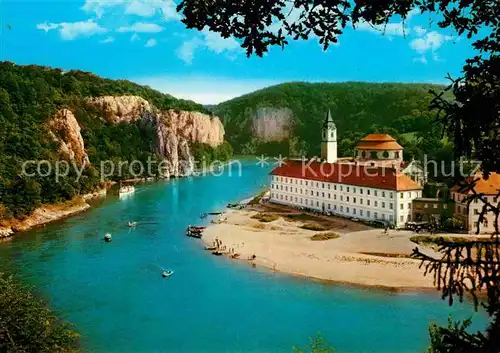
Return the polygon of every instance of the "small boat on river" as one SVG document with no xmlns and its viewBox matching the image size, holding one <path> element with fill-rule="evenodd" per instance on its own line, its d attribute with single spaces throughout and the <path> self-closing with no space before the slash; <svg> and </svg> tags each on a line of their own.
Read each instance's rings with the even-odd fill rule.
<svg viewBox="0 0 500 353">
<path fill-rule="evenodd" d="M 170 270 L 165 270 L 164 272 L 163 270 L 162 276 L 163 278 L 167 278 L 173 275 L 174 273 L 174 271 Z"/>
<path fill-rule="evenodd" d="M 110 242 L 112 241 L 112 237 L 110 233 L 106 233 L 104 237 L 104 241 L 106 242 Z"/>
<path fill-rule="evenodd" d="M 135 192 L 135 189 L 133 185 L 129 185 L 121 186 L 120 184 L 119 195 L 121 197 L 123 197 L 131 194 Z"/>
<path fill-rule="evenodd" d="M 135 222 L 128 222 L 128 227 L 136 227 L 137 225 L 137 223 Z"/>
</svg>

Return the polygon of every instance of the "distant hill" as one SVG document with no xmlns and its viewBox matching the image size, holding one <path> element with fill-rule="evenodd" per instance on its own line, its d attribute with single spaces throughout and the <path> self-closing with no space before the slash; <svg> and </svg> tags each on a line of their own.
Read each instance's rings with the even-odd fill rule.
<svg viewBox="0 0 500 353">
<path fill-rule="evenodd" d="M 214 113 L 223 119 L 227 138 L 237 152 L 244 153 L 280 153 L 318 155 L 320 148 L 320 127 L 329 108 L 338 128 L 340 152 L 345 155 L 351 153 L 353 144 L 363 136 L 371 132 L 384 131 L 396 135 L 421 131 L 428 129 L 434 115 L 428 108 L 432 98 L 429 90 L 442 91 L 444 87 L 439 85 L 425 84 L 348 82 L 340 83 L 317 83 L 291 82 L 265 88 L 219 104 L 213 109 Z"/>
</svg>

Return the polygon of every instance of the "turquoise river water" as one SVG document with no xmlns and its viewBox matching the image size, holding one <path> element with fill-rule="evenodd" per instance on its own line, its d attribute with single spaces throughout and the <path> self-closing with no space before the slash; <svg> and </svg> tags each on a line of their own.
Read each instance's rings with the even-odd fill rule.
<svg viewBox="0 0 500 353">
<path fill-rule="evenodd" d="M 254 195 L 268 179 L 269 169 L 246 163 L 239 178 L 234 167 L 231 175 L 196 177 L 139 185 L 134 195 L 122 201 L 112 194 L 88 212 L 34 231 L 19 235 L 0 245 L 0 268 L 17 274 L 20 278 L 33 285 L 63 319 L 73 323 L 81 334 L 84 351 L 93 352 L 290 352 L 293 345 L 304 346 L 318 331 L 340 352 L 422 352 L 428 344 L 427 328 L 430 321 L 445 323 L 449 314 L 458 319 L 473 316 L 474 328 L 483 328 L 486 321 L 482 313 L 474 313 L 469 302 L 449 308 L 437 293 L 393 293 L 347 286 L 321 283 L 255 268 L 207 253 L 199 240 L 185 237 L 184 230 L 188 224 L 200 224 L 200 213 L 222 209 L 225 205 Z M 161 267 L 175 269 L 175 274 L 171 278 L 161 279 Z M 102 239 L 105 232 L 113 234 L 112 243 L 104 243 Z M 139 223 L 137 229 L 130 229 L 125 225 L 130 219 Z"/>
</svg>

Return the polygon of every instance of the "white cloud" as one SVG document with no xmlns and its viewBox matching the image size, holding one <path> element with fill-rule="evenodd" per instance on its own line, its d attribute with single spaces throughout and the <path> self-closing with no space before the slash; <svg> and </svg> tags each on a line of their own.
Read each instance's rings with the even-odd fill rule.
<svg viewBox="0 0 500 353">
<path fill-rule="evenodd" d="M 147 33 L 157 33 L 163 31 L 164 29 L 163 27 L 158 25 L 159 24 L 151 23 L 137 22 L 131 26 L 123 26 L 119 28 L 118 28 L 117 32 L 128 32 Z"/>
<path fill-rule="evenodd" d="M 111 43 L 114 42 L 115 38 L 114 40 L 114 37 L 110 36 L 100 41 L 100 43 L 105 44 Z"/>
<path fill-rule="evenodd" d="M 46 22 L 44 23 L 39 24 L 35 27 L 38 29 L 43 30 L 46 32 L 51 31 L 49 30 L 57 29 L 59 26 L 59 24 L 52 23 L 48 23 Z"/>
<path fill-rule="evenodd" d="M 83 21 L 68 23 L 69 22 L 55 23 L 48 23 L 38 24 L 36 28 L 43 30 L 47 32 L 51 30 L 58 30 L 60 34 L 62 39 L 67 40 L 72 40 L 78 37 L 89 37 L 98 34 L 106 33 L 108 30 L 102 27 L 98 24 L 91 20 Z"/>
<path fill-rule="evenodd" d="M 387 35 L 390 40 L 394 36 L 399 36 L 408 35 L 411 31 L 411 29 L 403 24 L 403 22 L 391 23 L 380 25 L 372 25 L 364 21 L 363 21 L 355 25 L 357 30 L 367 31 L 375 33 L 383 34 Z"/>
<path fill-rule="evenodd" d="M 203 104 L 216 104 L 229 99 L 246 94 L 265 87 L 279 83 L 278 81 L 270 80 L 248 79 L 236 79 L 224 77 L 190 76 L 165 76 L 161 75 L 151 77 L 131 78 L 132 81 L 149 86 L 162 92 L 171 94 L 176 97 L 186 99 L 190 99 Z"/>
<path fill-rule="evenodd" d="M 180 48 L 178 48 L 177 52 L 177 56 L 187 64 L 191 64 L 194 57 L 194 53 L 198 47 L 202 46 L 203 42 L 200 38 L 196 37 L 192 39 L 184 42 L 183 43 Z"/>
<path fill-rule="evenodd" d="M 416 62 L 421 62 L 419 63 L 427 64 L 428 61 L 427 60 L 425 56 L 423 55 L 421 55 L 421 56 L 413 58 L 413 61 Z"/>
<path fill-rule="evenodd" d="M 184 42 L 177 51 L 177 56 L 187 64 L 191 64 L 196 50 L 200 48 L 206 48 L 211 51 L 220 54 L 227 51 L 228 52 L 236 51 L 240 48 L 240 44 L 233 38 L 223 38 L 220 34 L 206 30 L 202 30 L 202 39 L 198 36 Z M 236 55 L 228 55 L 227 57 L 232 61 L 236 59 Z"/>
<path fill-rule="evenodd" d="M 130 14 L 139 16 L 144 17 L 150 17 L 154 15 L 156 13 L 157 9 L 154 2 L 155 1 L 146 3 L 147 2 L 136 0 L 132 1 L 126 5 L 125 12 L 126 14 Z"/>
<path fill-rule="evenodd" d="M 220 34 L 207 30 L 203 30 L 202 33 L 204 37 L 205 42 L 205 46 L 212 51 L 219 54 L 226 50 L 229 51 L 234 50 L 240 48 L 239 43 L 235 39 L 231 37 L 227 38 L 223 38 Z"/>
<path fill-rule="evenodd" d="M 148 48 L 156 46 L 157 42 L 155 39 L 150 39 L 146 42 L 145 47 Z"/>
<path fill-rule="evenodd" d="M 135 33 L 131 36 L 130 41 L 131 41 L 133 42 L 140 39 L 140 36 L 136 33 Z"/>
<path fill-rule="evenodd" d="M 166 0 L 162 2 L 161 3 L 159 7 L 161 10 L 165 21 L 176 20 L 180 20 L 181 16 L 180 15 L 176 10 L 177 5 L 174 1 L 170 0 Z"/>
<path fill-rule="evenodd" d="M 415 26 L 414 25 L 413 30 L 416 34 L 418 36 L 422 36 L 427 32 L 426 28 L 425 28 L 421 26 Z"/>
<path fill-rule="evenodd" d="M 87 12 L 95 13 L 98 18 L 102 17 L 108 11 L 115 8 L 122 8 L 125 14 L 136 15 L 142 17 L 153 17 L 157 12 L 161 13 L 165 21 L 175 20 L 179 20 L 180 16 L 176 11 L 177 4 L 172 0 L 85 0 L 85 2 L 81 9 Z"/>
<path fill-rule="evenodd" d="M 425 34 L 423 37 L 414 39 L 410 42 L 410 47 L 419 53 L 424 53 L 429 50 L 434 51 L 440 48 L 444 42 L 454 39 L 452 36 L 447 36 L 443 35 L 436 31 L 432 31 Z"/>
<path fill-rule="evenodd" d="M 85 2 L 81 9 L 87 12 L 91 12 L 95 13 L 98 18 L 102 17 L 102 16 L 107 9 L 115 7 L 121 5 L 122 5 L 128 0 L 85 0 Z"/>
</svg>

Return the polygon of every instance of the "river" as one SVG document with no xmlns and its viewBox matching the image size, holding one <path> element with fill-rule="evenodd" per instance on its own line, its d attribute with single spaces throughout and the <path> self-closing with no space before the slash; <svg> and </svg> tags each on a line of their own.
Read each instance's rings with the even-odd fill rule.
<svg viewBox="0 0 500 353">
<path fill-rule="evenodd" d="M 428 344 L 427 328 L 430 320 L 445 324 L 449 313 L 457 320 L 473 316 L 474 328 L 483 328 L 485 321 L 484 314 L 474 313 L 469 303 L 448 307 L 437 293 L 394 293 L 340 285 L 324 284 L 248 266 L 225 258 L 209 256 L 199 240 L 183 236 L 187 224 L 200 224 L 200 213 L 220 210 L 229 202 L 234 202 L 254 195 L 268 179 L 269 167 L 263 168 L 247 161 L 239 177 L 235 166 L 223 175 L 187 178 L 139 185 L 133 195 L 120 201 L 116 195 L 111 195 L 87 212 L 49 226 L 18 235 L 0 245 L 0 267 L 33 285 L 63 319 L 73 323 L 82 336 L 82 345 L 87 352 L 290 352 L 293 345 L 304 345 L 319 331 L 338 352 L 423 352 Z M 161 268 L 173 268 L 176 274 L 166 280 L 161 277 Z M 105 244 L 102 239 L 106 232 L 112 233 L 113 241 Z M 130 219 L 139 223 L 136 229 L 129 229 L 126 224 Z"/>
</svg>

